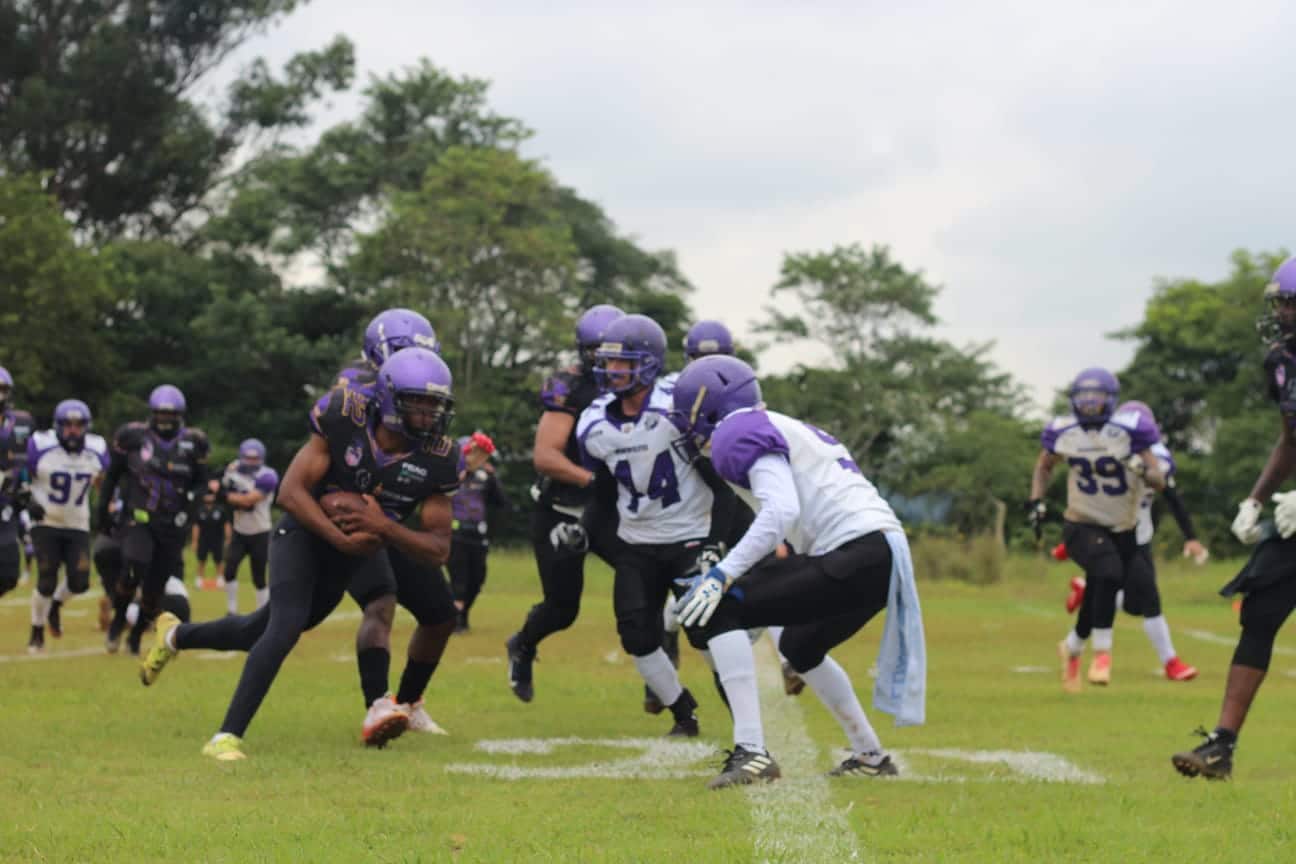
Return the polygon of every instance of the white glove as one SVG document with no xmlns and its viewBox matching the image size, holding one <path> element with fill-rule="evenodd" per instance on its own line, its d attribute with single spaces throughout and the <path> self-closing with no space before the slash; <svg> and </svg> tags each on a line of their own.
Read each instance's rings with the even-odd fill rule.
<svg viewBox="0 0 1296 864">
<path fill-rule="evenodd" d="M 1184 557 L 1189 558 L 1197 565 L 1204 565 L 1209 558 L 1209 552 L 1207 548 L 1197 540 L 1190 540 L 1185 542 L 1183 549 L 1183 553 Z"/>
<path fill-rule="evenodd" d="M 1146 473 L 1147 466 L 1141 455 L 1137 454 L 1130 454 L 1123 462 L 1125 469 L 1130 472 L 1135 477 L 1143 477 Z"/>
<path fill-rule="evenodd" d="M 720 602 L 730 582 L 724 572 L 717 567 L 713 567 L 706 574 L 699 574 L 687 582 L 689 589 L 680 599 L 674 609 L 684 627 L 704 626 L 709 621 Z"/>
<path fill-rule="evenodd" d="M 583 552 L 588 549 L 588 536 L 582 525 L 576 522 L 561 522 L 554 526 L 549 535 L 550 542 L 556 552 L 560 551 Z"/>
<path fill-rule="evenodd" d="M 1262 503 L 1252 498 L 1248 498 L 1238 504 L 1238 512 L 1231 526 L 1232 533 L 1243 543 L 1248 545 L 1256 543 L 1260 539 L 1261 531 L 1258 525 L 1259 516 L 1262 509 Z"/>
<path fill-rule="evenodd" d="M 1275 493 L 1270 500 L 1275 504 L 1274 521 L 1280 535 L 1284 540 L 1296 535 L 1296 492 Z"/>
</svg>

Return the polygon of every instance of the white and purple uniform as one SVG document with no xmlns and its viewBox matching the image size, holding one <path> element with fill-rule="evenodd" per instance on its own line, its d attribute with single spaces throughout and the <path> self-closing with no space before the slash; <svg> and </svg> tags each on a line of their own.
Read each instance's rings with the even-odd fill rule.
<svg viewBox="0 0 1296 864">
<path fill-rule="evenodd" d="M 1142 546 L 1150 542 L 1155 531 L 1152 516 L 1152 505 L 1158 493 L 1156 489 L 1146 484 L 1142 477 L 1136 479 L 1135 485 L 1138 489 L 1138 499 L 1139 497 L 1137 520 L 1135 529 L 1137 545 Z M 1175 472 L 1175 464 L 1172 454 L 1163 443 L 1157 442 L 1150 449 L 1157 461 L 1168 486 Z"/>
<path fill-rule="evenodd" d="M 236 493 L 245 494 L 255 491 L 260 492 L 263 497 L 249 510 L 234 508 L 233 513 L 233 530 L 238 534 L 251 535 L 266 533 L 271 530 L 271 508 L 279 480 L 278 473 L 268 466 L 261 466 L 251 473 L 245 473 L 239 470 L 239 462 L 230 462 L 224 473 L 222 483 L 225 489 Z"/>
<path fill-rule="evenodd" d="M 90 528 L 90 491 L 95 479 L 107 468 L 110 458 L 107 443 L 101 435 L 90 433 L 85 435 L 84 447 L 76 452 L 70 452 L 62 446 L 53 430 L 42 430 L 31 435 L 27 443 L 27 465 L 33 497 L 46 512 L 38 526 L 88 532 Z"/>
<path fill-rule="evenodd" d="M 668 417 L 674 406 L 669 387 L 657 382 L 638 415 L 626 419 L 618 413 L 619 400 L 600 398 L 582 412 L 576 428 L 583 463 L 592 470 L 600 463 L 606 465 L 617 483 L 618 537 L 628 543 L 639 545 L 677 543 L 709 536 L 714 494 L 694 465 L 694 458 L 684 438 Z"/>
<path fill-rule="evenodd" d="M 1065 458 L 1069 466 L 1067 505 L 1065 517 L 1068 521 L 1095 525 L 1119 532 L 1133 529 L 1137 521 L 1142 493 L 1141 485 L 1123 463 L 1132 455 L 1140 454 L 1159 442 L 1159 432 L 1136 411 L 1118 412 L 1100 426 L 1085 426 L 1073 415 L 1055 417 L 1040 436 L 1043 450 Z"/>
</svg>

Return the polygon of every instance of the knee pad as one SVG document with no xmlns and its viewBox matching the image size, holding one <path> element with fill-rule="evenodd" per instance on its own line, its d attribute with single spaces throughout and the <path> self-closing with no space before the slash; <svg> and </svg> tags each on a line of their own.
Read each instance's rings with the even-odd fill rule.
<svg viewBox="0 0 1296 864">
<path fill-rule="evenodd" d="M 86 592 L 89 588 L 90 576 L 89 569 L 84 570 L 73 570 L 68 573 L 68 589 L 73 594 L 81 594 Z"/>
<path fill-rule="evenodd" d="M 38 592 L 45 597 L 51 597 L 56 589 L 58 582 L 58 568 L 56 566 L 50 569 L 44 569 L 38 570 L 36 587 Z"/>
<path fill-rule="evenodd" d="M 779 643 L 779 650 L 793 668 L 799 673 L 803 673 L 817 667 L 823 663 L 827 653 L 826 647 L 814 643 L 812 639 L 794 632 L 785 631 Z"/>
<path fill-rule="evenodd" d="M 634 613 L 617 618 L 617 628 L 623 650 L 629 655 L 639 657 L 650 654 L 661 647 L 661 624 L 659 615 L 640 610 Z"/>
</svg>

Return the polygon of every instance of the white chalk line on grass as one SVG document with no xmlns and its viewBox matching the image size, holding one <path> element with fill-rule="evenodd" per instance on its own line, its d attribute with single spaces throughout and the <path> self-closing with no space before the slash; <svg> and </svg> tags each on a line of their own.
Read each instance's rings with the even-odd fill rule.
<svg viewBox="0 0 1296 864">
<path fill-rule="evenodd" d="M 510 780 L 531 779 L 675 779 L 705 776 L 696 766 L 697 761 L 715 754 L 714 746 L 705 743 L 676 741 L 664 738 L 640 739 L 590 739 L 571 737 L 551 739 L 511 739 L 478 741 L 474 748 L 485 753 L 512 755 L 545 755 L 563 747 L 597 747 L 638 751 L 634 756 L 566 766 L 472 763 L 452 763 L 443 769 L 450 773 L 478 775 Z"/>
<path fill-rule="evenodd" d="M 1199 641 L 1232 647 L 1236 646 L 1239 637 L 1233 636 L 1226 636 L 1198 629 L 1185 629 L 1181 631 L 1183 634 Z M 1274 646 L 1273 653 L 1288 656 L 1296 656 L 1296 649 L 1283 646 Z"/>
<path fill-rule="evenodd" d="M 0 655 L 0 663 L 15 663 L 69 659 L 97 655 L 106 655 L 105 647 L 99 646 L 81 648 L 62 651 L 47 651 L 43 653 L 33 654 L 24 653 L 18 654 Z"/>
<path fill-rule="evenodd" d="M 857 837 L 845 816 L 845 811 L 833 805 L 823 754 L 807 733 L 800 702 L 785 695 L 779 662 L 769 642 L 764 640 L 754 647 L 767 748 L 780 765 L 784 778 L 771 784 L 745 787 L 752 811 L 757 859 L 765 862 L 784 861 L 863 861 Z"/>
<path fill-rule="evenodd" d="M 910 767 L 908 756 L 924 756 L 948 762 L 959 762 L 982 765 L 1001 766 L 1009 770 L 1010 775 L 975 778 L 988 782 L 1016 781 L 1021 782 L 1037 781 L 1089 785 L 1097 785 L 1107 782 L 1101 775 L 1083 769 L 1061 756 L 1049 752 L 1000 750 L 992 751 L 943 748 L 930 749 L 908 748 L 901 751 L 890 751 L 900 771 L 899 779 L 917 782 L 968 782 L 974 778 L 943 774 L 927 775 L 914 772 Z"/>
</svg>

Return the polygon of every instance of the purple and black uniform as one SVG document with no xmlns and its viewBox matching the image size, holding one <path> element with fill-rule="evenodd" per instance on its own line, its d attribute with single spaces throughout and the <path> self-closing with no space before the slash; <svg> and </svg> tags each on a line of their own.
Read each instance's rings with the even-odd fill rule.
<svg viewBox="0 0 1296 864">
<path fill-rule="evenodd" d="M 221 565 L 225 556 L 225 527 L 231 518 L 228 509 L 222 501 L 216 500 L 208 501 L 204 498 L 195 515 L 198 535 L 197 539 L 196 558 L 202 564 L 210 557 L 217 565 Z"/>
<path fill-rule="evenodd" d="M 33 418 L 27 411 L 6 408 L 0 415 L 0 596 L 16 587 L 20 575 L 21 545 L 19 538 L 21 531 L 19 494 L 26 482 L 25 465 L 28 439 L 35 429 Z"/>
<path fill-rule="evenodd" d="M 483 467 L 469 473 L 461 453 L 466 437 L 458 442 L 460 451 L 459 470 L 463 473 L 460 489 L 452 500 L 453 520 L 453 532 L 450 556 L 447 563 L 454 597 L 463 606 L 459 611 L 459 627 L 468 627 L 468 615 L 486 580 L 489 541 L 488 520 L 492 510 L 508 509 L 509 503 L 494 472 Z"/>
</svg>

